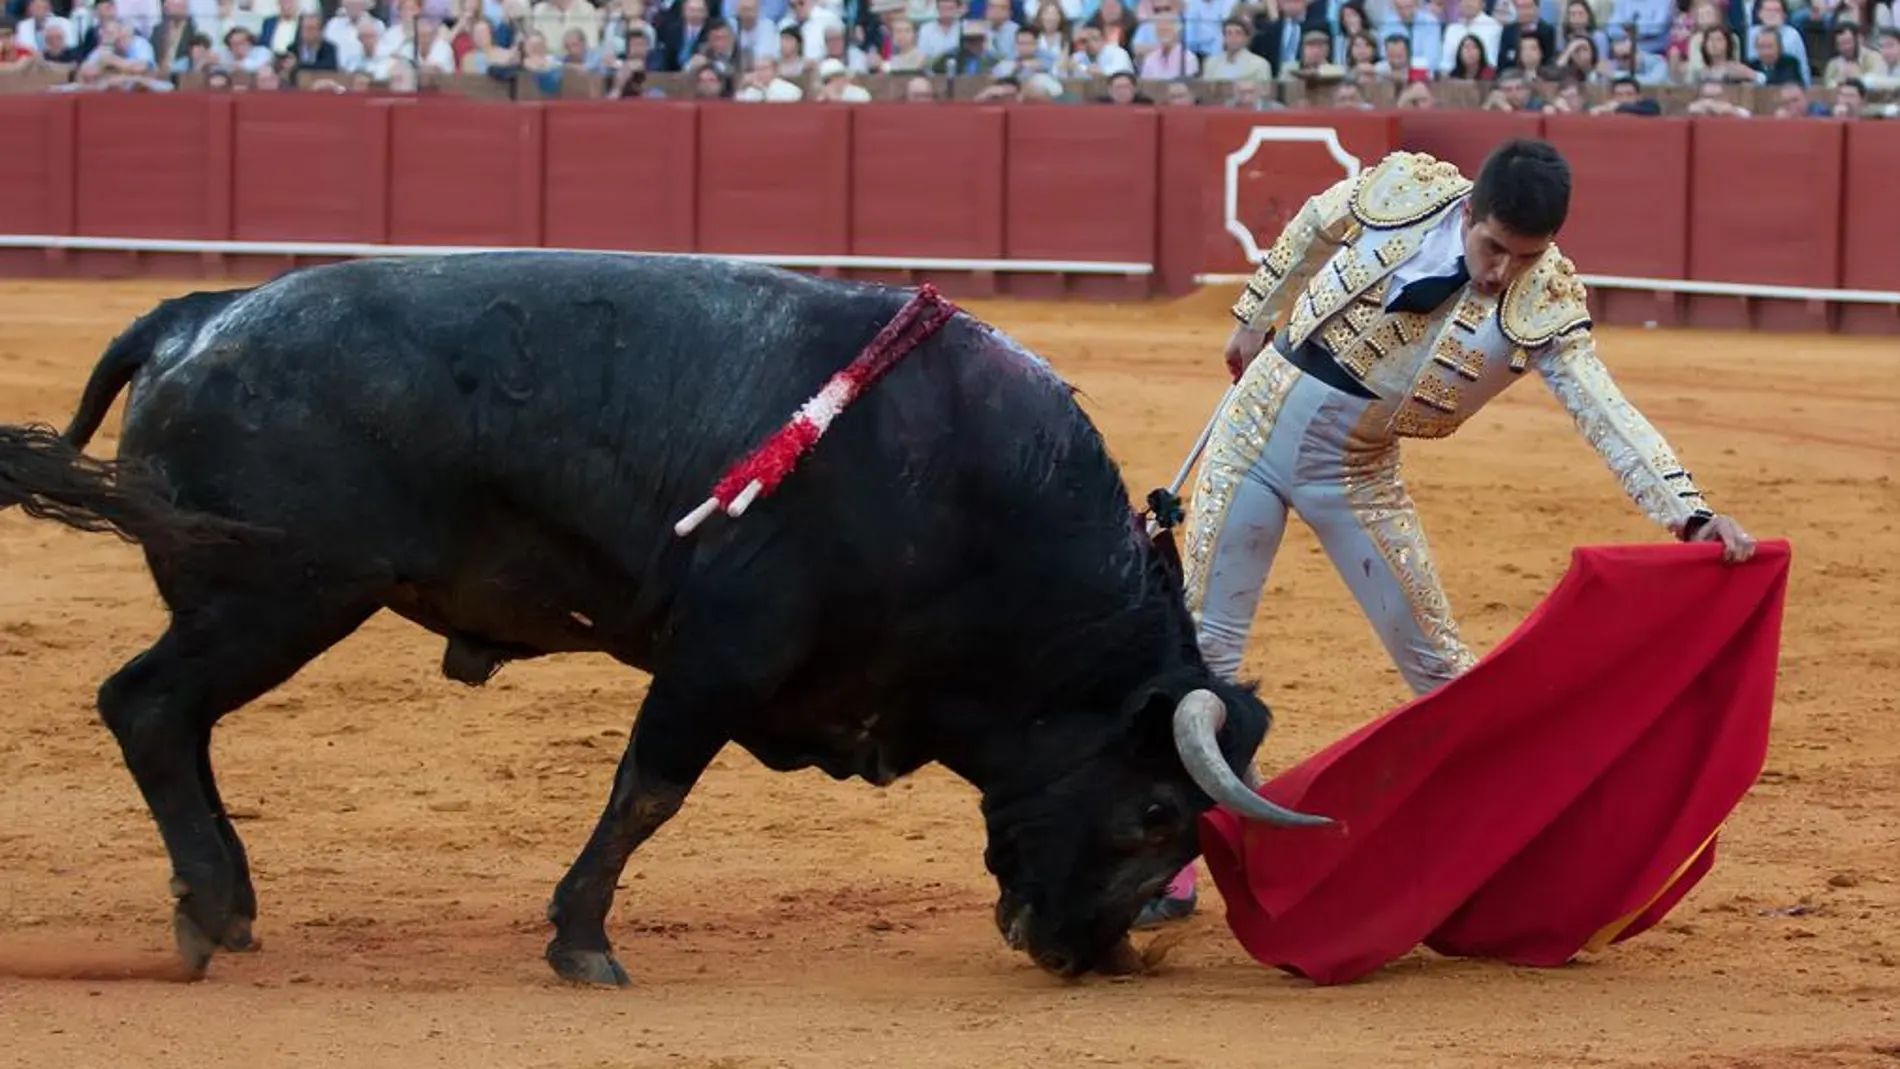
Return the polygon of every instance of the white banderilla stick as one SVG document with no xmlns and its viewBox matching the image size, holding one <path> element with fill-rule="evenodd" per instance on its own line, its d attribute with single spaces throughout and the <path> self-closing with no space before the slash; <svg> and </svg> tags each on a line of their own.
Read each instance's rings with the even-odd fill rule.
<svg viewBox="0 0 1900 1069">
<path fill-rule="evenodd" d="M 1169 493 L 1177 497 L 1190 472 L 1204 451 L 1218 420 L 1239 388 L 1237 383 L 1228 387 L 1169 486 Z M 1158 532 L 1159 526 L 1152 517 L 1147 523 L 1147 533 L 1151 538 Z"/>
</svg>

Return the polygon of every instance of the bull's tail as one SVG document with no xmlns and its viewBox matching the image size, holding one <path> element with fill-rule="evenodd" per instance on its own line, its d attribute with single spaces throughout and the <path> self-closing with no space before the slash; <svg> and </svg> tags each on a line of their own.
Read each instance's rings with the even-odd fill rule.
<svg viewBox="0 0 1900 1069">
<path fill-rule="evenodd" d="M 109 344 L 86 384 L 78 407 L 63 434 L 41 424 L 18 426 L 0 424 L 0 511 L 17 505 L 30 515 L 83 531 L 112 533 L 125 540 L 150 546 L 243 541 L 267 531 L 240 522 L 183 510 L 173 504 L 164 481 L 141 463 L 93 458 L 83 452 L 119 395 L 154 355 L 159 342 L 175 333 L 192 332 L 209 315 L 236 299 L 243 290 L 198 292 L 167 301 L 132 324 Z"/>
<path fill-rule="evenodd" d="M 148 314 L 140 317 L 109 344 L 89 378 L 79 404 L 62 437 L 69 445 L 82 450 L 100 427 L 120 392 L 130 383 L 139 370 L 151 360 L 161 339 L 176 332 L 193 331 L 209 316 L 243 294 L 244 290 L 198 292 L 163 301 Z"/>
<path fill-rule="evenodd" d="M 251 528 L 215 517 L 183 511 L 171 504 L 161 482 L 141 468 L 89 456 L 45 425 L 0 425 L 0 509 L 18 505 L 26 514 L 87 532 L 109 532 L 126 541 L 155 546 L 239 541 Z"/>
</svg>

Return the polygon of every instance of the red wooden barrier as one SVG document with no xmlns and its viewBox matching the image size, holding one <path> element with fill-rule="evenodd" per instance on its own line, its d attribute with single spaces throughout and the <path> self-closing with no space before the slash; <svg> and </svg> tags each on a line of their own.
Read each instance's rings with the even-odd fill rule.
<svg viewBox="0 0 1900 1069">
<path fill-rule="evenodd" d="M 637 249 L 659 252 L 690 252 L 698 247 L 699 114 L 692 104 L 664 102 L 630 108 L 617 101 L 544 103 L 543 225 L 545 244 L 559 248 Z"/>
<path fill-rule="evenodd" d="M 1895 211 L 1896 176 L 1900 176 L 1900 126 L 1884 122 L 1849 124 L 1846 133 L 1845 173 L 1841 210 L 1841 287 L 1847 289 L 1900 291 L 1900 212 Z M 1842 305 L 1838 328 L 1855 333 L 1900 333 L 1900 309 L 1894 306 Z"/>
<path fill-rule="evenodd" d="M 1582 273 L 1660 279 L 1688 279 L 1691 120 L 1683 119 L 1612 120 L 1590 115 L 1552 115 L 1543 120 L 1543 135 L 1565 155 L 1573 172 L 1572 208 L 1558 243 Z M 1596 316 L 1604 323 L 1677 323 L 1679 300 L 1667 293 L 1596 289 Z"/>
<path fill-rule="evenodd" d="M 1840 213 L 1844 148 L 1844 124 L 1829 119 L 1779 125 L 1769 137 L 1755 122 L 1732 119 L 1697 123 L 1691 173 L 1689 273 L 1696 278 L 1799 287 L 1837 288 L 1840 281 Z M 1688 320 L 1693 325 L 1820 329 L 1826 326 L 1826 306 L 1818 302 L 1764 301 L 1751 310 L 1744 298 L 1697 296 L 1690 298 Z"/>
<path fill-rule="evenodd" d="M 1900 159 L 1900 127 L 1815 120 L 1792 123 L 1425 111 L 1245 113 L 1211 109 L 1002 107 L 970 104 L 765 107 L 727 102 L 476 102 L 463 99 L 186 94 L 0 98 L 12 149 L 0 162 L 12 234 L 208 242 L 345 243 L 351 256 L 385 245 L 542 246 L 814 257 L 815 269 L 902 282 L 930 279 L 954 292 L 1138 297 L 1189 292 L 1202 275 L 1240 275 L 1307 196 L 1400 146 L 1434 153 L 1473 172 L 1505 137 L 1547 136 L 1567 153 L 1577 179 L 1571 220 L 1560 240 L 1586 274 L 1900 292 L 1900 224 L 1885 207 Z M 1600 287 L 1593 292 L 1603 322 L 1649 321 L 1900 332 L 1900 312 L 1890 305 L 1657 294 Z M 250 276 L 318 258 L 309 250 L 48 251 L 0 249 L 0 274 L 171 273 Z M 958 261 L 957 269 L 920 270 L 919 260 Z"/>
</svg>

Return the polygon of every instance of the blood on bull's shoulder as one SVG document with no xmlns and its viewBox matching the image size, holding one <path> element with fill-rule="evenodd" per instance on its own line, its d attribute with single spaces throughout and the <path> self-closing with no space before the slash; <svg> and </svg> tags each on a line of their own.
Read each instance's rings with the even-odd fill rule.
<svg viewBox="0 0 1900 1069">
<path fill-rule="evenodd" d="M 737 743 L 774 769 L 814 767 L 883 784 L 935 761 L 980 790 L 1002 934 L 1050 971 L 1070 976 L 1108 962 L 1144 902 L 1196 853 L 1195 819 L 1213 803 L 1280 824 L 1310 821 L 1260 800 L 1242 781 L 1270 720 L 1257 696 L 1214 678 L 1198 655 L 1168 534 L 1153 543 L 1134 525 L 1122 475 L 1067 384 L 1009 337 L 961 312 L 923 339 L 852 403 L 770 496 L 679 538 L 673 525 L 906 308 L 910 292 L 716 260 L 570 253 L 485 253 L 401 261 L 362 261 L 305 269 L 250 289 L 165 303 L 134 324 L 104 353 L 64 439 L 81 449 L 121 390 L 129 392 L 120 458 L 160 474 L 176 507 L 274 532 L 271 539 L 217 547 L 174 541 L 145 548 L 172 619 L 165 635 L 101 686 L 100 711 L 148 799 L 174 864 L 178 950 L 199 973 L 218 949 L 247 949 L 258 907 L 240 837 L 206 800 L 217 797 L 206 747 L 215 722 L 277 686 L 379 611 L 390 610 L 445 638 L 444 673 L 477 686 L 511 660 L 572 651 L 601 652 L 653 675 L 608 799 L 550 902 L 550 966 L 576 982 L 627 984 L 604 928 L 627 859 L 680 808 L 720 748 Z"/>
</svg>

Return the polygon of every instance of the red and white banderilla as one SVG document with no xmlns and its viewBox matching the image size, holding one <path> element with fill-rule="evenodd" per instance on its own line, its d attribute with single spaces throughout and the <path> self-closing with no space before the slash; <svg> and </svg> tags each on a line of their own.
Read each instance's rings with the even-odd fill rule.
<svg viewBox="0 0 1900 1069">
<path fill-rule="evenodd" d="M 831 424 L 848 406 L 910 350 L 937 331 L 955 315 L 958 309 L 926 282 L 916 293 L 848 365 L 831 376 L 822 389 L 795 412 L 789 421 L 752 452 L 728 469 L 715 485 L 712 496 L 675 524 L 675 534 L 682 537 L 692 532 L 715 511 L 722 510 L 729 516 L 739 517 L 761 496 L 771 493 L 823 436 Z"/>
</svg>

